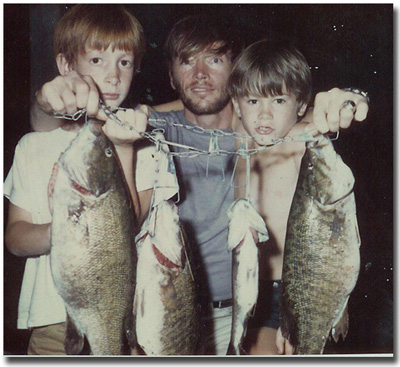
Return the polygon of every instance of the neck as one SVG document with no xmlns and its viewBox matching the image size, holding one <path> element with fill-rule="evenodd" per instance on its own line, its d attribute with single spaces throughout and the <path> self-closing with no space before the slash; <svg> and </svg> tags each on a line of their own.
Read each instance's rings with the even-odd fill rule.
<svg viewBox="0 0 400 367">
<path fill-rule="evenodd" d="M 232 120 L 234 115 L 232 103 L 229 103 L 223 110 L 216 114 L 204 115 L 197 115 L 188 110 L 185 106 L 184 112 L 186 119 L 194 124 L 206 129 L 232 129 Z"/>
</svg>

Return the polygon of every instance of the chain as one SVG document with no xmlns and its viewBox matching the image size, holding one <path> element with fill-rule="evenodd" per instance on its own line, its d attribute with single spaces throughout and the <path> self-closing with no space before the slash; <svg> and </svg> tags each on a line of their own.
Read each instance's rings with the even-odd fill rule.
<svg viewBox="0 0 400 367">
<path fill-rule="evenodd" d="M 212 137 L 231 137 L 242 140 L 245 139 L 253 140 L 251 136 L 235 132 L 229 132 L 218 129 L 208 129 L 198 126 L 189 126 L 179 123 L 171 122 L 164 119 L 159 119 L 149 118 L 148 121 L 153 123 L 159 127 L 151 132 L 139 132 L 133 127 L 123 122 L 113 113 L 118 110 L 126 111 L 124 108 L 107 106 L 100 100 L 100 106 L 107 116 L 123 128 L 128 130 L 137 132 L 141 136 L 149 140 L 155 144 L 163 144 L 187 150 L 186 152 L 169 152 L 170 156 L 175 156 L 193 158 L 204 155 L 208 156 L 212 156 L 216 155 L 220 156 L 237 155 L 243 157 L 247 157 L 264 150 L 272 148 L 279 144 L 286 142 L 308 142 L 317 140 L 319 138 L 311 136 L 311 131 L 307 133 L 303 133 L 293 137 L 288 137 L 273 139 L 271 143 L 257 148 L 249 149 L 240 148 L 236 151 L 231 151 L 216 149 L 211 151 L 203 150 L 194 147 L 159 139 L 155 136 L 158 132 L 165 133 L 164 127 L 167 125 L 178 128 L 184 128 L 200 134 L 208 134 Z M 61 118 L 69 120 L 76 121 L 86 114 L 86 108 L 71 114 L 53 112 L 54 118 Z M 336 136 L 330 140 L 337 140 L 339 136 L 339 132 L 337 132 Z"/>
</svg>

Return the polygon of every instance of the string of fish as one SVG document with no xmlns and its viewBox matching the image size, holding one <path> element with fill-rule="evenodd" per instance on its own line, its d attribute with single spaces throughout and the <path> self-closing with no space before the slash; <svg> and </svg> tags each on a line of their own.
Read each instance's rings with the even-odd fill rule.
<svg viewBox="0 0 400 367">
<path fill-rule="evenodd" d="M 159 143 L 180 148 L 186 150 L 186 152 L 169 152 L 170 156 L 175 156 L 193 158 L 202 155 L 212 156 L 217 155 L 221 156 L 236 155 L 243 157 L 250 156 L 266 149 L 270 149 L 279 144 L 286 142 L 303 142 L 314 141 L 318 138 L 312 136 L 312 131 L 303 133 L 296 136 L 273 139 L 271 143 L 257 148 L 249 149 L 247 144 L 242 143 L 248 140 L 253 140 L 251 136 L 235 132 L 232 133 L 217 129 L 207 129 L 197 126 L 189 126 L 178 123 L 170 122 L 164 119 L 158 119 L 150 118 L 147 120 L 154 123 L 161 128 L 156 129 L 151 132 L 140 132 L 132 126 L 125 123 L 118 118 L 113 111 L 124 110 L 123 108 L 106 106 L 100 99 L 100 106 L 106 115 L 124 129 L 137 132 L 140 136 L 149 140 L 155 144 Z M 161 127 L 168 125 L 178 128 L 185 128 L 201 134 L 205 133 L 210 135 L 210 141 L 209 150 L 202 150 L 194 147 L 165 140 L 161 140 L 155 136 L 160 132 L 165 132 Z M 242 141 L 240 148 L 235 151 L 220 150 L 218 144 L 218 137 L 231 136 Z M 53 114 L 55 118 L 63 118 L 69 120 L 76 121 L 86 113 L 86 109 L 82 109 L 73 114 L 63 114 L 55 112 Z M 335 137 L 330 140 L 334 140 L 338 139 L 339 133 Z"/>
</svg>

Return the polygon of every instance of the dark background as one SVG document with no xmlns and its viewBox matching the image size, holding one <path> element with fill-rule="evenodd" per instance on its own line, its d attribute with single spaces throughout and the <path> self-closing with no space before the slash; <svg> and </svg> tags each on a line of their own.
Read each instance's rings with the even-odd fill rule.
<svg viewBox="0 0 400 367">
<path fill-rule="evenodd" d="M 352 169 L 356 179 L 355 191 L 361 238 L 361 269 L 359 279 L 349 303 L 350 329 L 345 343 L 340 343 L 332 349 L 337 353 L 391 353 L 393 349 L 393 89 L 393 5 L 320 4 L 316 5 L 263 4 L 251 5 L 230 4 L 218 5 L 208 4 L 186 5 L 179 4 L 151 5 L 132 4 L 127 6 L 143 25 L 147 39 L 147 52 L 142 64 L 141 72 L 134 82 L 128 104 L 139 102 L 153 105 L 163 103 L 177 98 L 170 87 L 167 72 L 163 61 L 162 44 L 172 25 L 184 16 L 191 14 L 206 13 L 230 19 L 236 23 L 247 43 L 266 37 L 287 37 L 295 41 L 306 57 L 312 70 L 314 91 L 328 90 L 333 87 L 359 87 L 370 92 L 371 102 L 368 120 L 362 123 L 354 123 L 350 130 L 342 132 L 334 147 Z M 4 176 L 8 173 L 12 163 L 14 149 L 19 139 L 30 130 L 29 121 L 30 102 L 33 94 L 44 83 L 57 75 L 54 59 L 52 41 L 55 24 L 72 4 L 40 5 L 9 5 L 4 5 Z M 25 259 L 13 256 L 4 248 L 4 354 L 25 354 L 29 331 L 16 329 L 18 299 Z M 7 220 L 8 201 L 4 199 L 4 226 Z"/>
</svg>

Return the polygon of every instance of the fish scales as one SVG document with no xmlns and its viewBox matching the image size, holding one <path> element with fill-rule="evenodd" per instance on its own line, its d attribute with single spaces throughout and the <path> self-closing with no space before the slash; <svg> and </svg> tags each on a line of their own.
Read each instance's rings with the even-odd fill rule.
<svg viewBox="0 0 400 367">
<path fill-rule="evenodd" d="M 145 222 L 137 243 L 138 251 L 137 284 L 134 303 L 134 314 L 136 319 L 138 344 L 147 355 L 194 355 L 200 336 L 200 306 L 198 300 L 197 285 L 191 269 L 193 264 L 189 249 L 186 245 L 183 233 L 179 223 L 177 208 L 172 202 L 162 201 L 152 211 L 147 221 Z"/>
<path fill-rule="evenodd" d="M 259 263 L 259 258 L 258 243 L 267 241 L 269 237 L 265 222 L 257 212 L 252 204 L 247 199 L 238 199 L 232 205 L 228 212 L 229 222 L 228 248 L 232 253 L 232 272 L 233 304 L 232 311 L 233 315 L 232 322 L 231 338 L 227 353 L 239 355 L 243 352 L 242 341 L 246 333 L 248 319 L 256 304 L 258 293 Z"/>
<path fill-rule="evenodd" d="M 78 354 L 83 346 L 83 336 L 87 337 L 93 355 L 120 355 L 128 352 L 125 333 L 129 331 L 132 336 L 134 324 L 125 325 L 125 320 L 131 312 L 134 288 L 136 256 L 134 244 L 135 226 L 130 196 L 112 144 L 101 132 L 100 125 L 93 121 L 88 121 L 82 128 L 77 137 L 59 160 L 59 167 L 53 194 L 53 210 L 51 260 L 52 273 L 56 287 L 65 304 L 68 315 L 66 345 L 67 354 Z"/>
<path fill-rule="evenodd" d="M 360 243 L 353 190 L 354 178 L 350 169 L 335 152 L 329 139 L 322 138 L 316 143 L 307 143 L 307 148 L 301 164 L 299 179 L 289 215 L 285 245 L 282 284 L 281 325 L 283 335 L 291 341 L 295 349 L 295 354 L 322 354 L 331 329 L 336 342 L 340 332 L 344 340 L 347 333 L 348 322 L 346 305 L 357 281 L 360 263 L 359 247 Z M 344 321 L 344 328 L 338 326 L 335 334 L 335 327 L 340 321 Z"/>
</svg>

